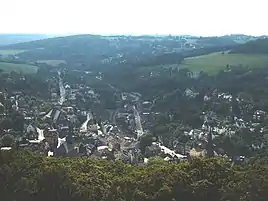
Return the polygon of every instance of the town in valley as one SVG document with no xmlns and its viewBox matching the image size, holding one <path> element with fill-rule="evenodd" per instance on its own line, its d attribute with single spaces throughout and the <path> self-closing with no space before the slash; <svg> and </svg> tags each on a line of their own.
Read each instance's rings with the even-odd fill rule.
<svg viewBox="0 0 268 201">
<path fill-rule="evenodd" d="M 241 35 L 205 38 L 189 36 L 108 36 L 80 35 L 76 36 L 59 37 L 2 46 L 0 52 L 1 64 L 27 65 L 37 69 L 35 73 L 24 73 L 21 69 L 9 72 L 2 68 L 1 81 L 1 125 L 1 150 L 24 149 L 50 157 L 86 157 L 110 160 L 119 160 L 133 164 L 143 164 L 156 157 L 169 162 L 178 162 L 192 157 L 217 156 L 235 162 L 242 161 L 267 148 L 268 136 L 266 110 L 264 99 L 265 94 L 254 88 L 256 86 L 264 87 L 268 85 L 264 68 L 252 68 L 251 64 L 223 63 L 217 74 L 209 69 L 191 70 L 191 66 L 185 68 L 184 62 L 205 57 L 226 58 L 244 54 L 248 44 L 266 41 L 265 37 L 257 38 Z M 258 82 L 250 82 L 258 76 Z"/>
</svg>

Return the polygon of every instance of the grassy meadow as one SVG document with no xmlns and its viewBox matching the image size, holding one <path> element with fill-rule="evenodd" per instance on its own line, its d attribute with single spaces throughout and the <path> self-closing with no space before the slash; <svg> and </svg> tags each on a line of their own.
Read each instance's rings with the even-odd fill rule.
<svg viewBox="0 0 268 201">
<path fill-rule="evenodd" d="M 0 50 L 0 55 L 15 55 L 26 51 L 28 50 L 20 50 L 8 49 L 6 50 Z"/>
<path fill-rule="evenodd" d="M 59 64 L 63 64 L 67 63 L 63 60 L 38 60 L 37 63 L 44 63 L 55 67 L 59 65 Z"/>
<path fill-rule="evenodd" d="M 186 58 L 182 63 L 179 68 L 187 68 L 191 70 L 192 71 L 202 71 L 206 72 L 211 75 L 216 74 L 222 70 L 226 69 L 227 64 L 228 65 L 239 66 L 239 65 L 251 67 L 251 68 L 256 67 L 268 67 L 268 55 L 260 55 L 238 54 L 230 54 L 224 53 L 226 54 L 218 53 L 213 53 L 211 54 L 194 57 Z"/>
<path fill-rule="evenodd" d="M 0 62 L 0 69 L 4 70 L 4 72 L 10 72 L 14 71 L 19 73 L 20 72 L 21 72 L 25 74 L 33 74 L 37 72 L 38 68 L 37 66 L 25 64 L 16 64 L 12 63 Z"/>
</svg>

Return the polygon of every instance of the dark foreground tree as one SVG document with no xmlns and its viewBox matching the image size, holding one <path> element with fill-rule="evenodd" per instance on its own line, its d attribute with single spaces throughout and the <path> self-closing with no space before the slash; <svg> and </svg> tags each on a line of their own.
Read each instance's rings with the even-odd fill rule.
<svg viewBox="0 0 268 201">
<path fill-rule="evenodd" d="M 232 201 L 266 201 L 268 194 L 268 171 L 267 164 L 258 159 L 247 164 L 233 166 L 228 162 L 219 158 L 212 158 L 206 159 L 194 158 L 190 163 L 186 162 L 177 163 L 167 163 L 163 161 L 155 160 L 144 166 L 134 166 L 117 162 L 98 160 L 94 160 L 86 158 L 49 158 L 27 152 L 5 151 L 0 151 L 0 192 L 2 200 L 11 201 L 45 201 L 49 200 L 58 201 L 62 200 L 73 201 L 86 201 L 90 200 L 115 201 L 140 201 L 144 200 L 149 201 L 178 201 L 182 200 L 199 201 L 213 201 L 217 200 Z"/>
</svg>

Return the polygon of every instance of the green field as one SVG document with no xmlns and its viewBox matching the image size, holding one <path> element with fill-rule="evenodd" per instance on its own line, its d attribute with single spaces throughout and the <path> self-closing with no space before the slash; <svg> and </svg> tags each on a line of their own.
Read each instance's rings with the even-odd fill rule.
<svg viewBox="0 0 268 201">
<path fill-rule="evenodd" d="M 28 50 L 16 50 L 8 49 L 6 50 L 0 50 L 0 55 L 15 55 L 26 51 Z"/>
<path fill-rule="evenodd" d="M 67 63 L 63 60 L 38 60 L 37 63 L 44 63 L 55 67 L 59 65 L 59 64 L 63 64 Z"/>
<path fill-rule="evenodd" d="M 29 74 L 36 73 L 38 68 L 37 66 L 24 64 L 16 64 L 12 63 L 0 62 L 0 69 L 4 70 L 6 72 L 10 72 L 14 71 L 19 73 L 20 72 L 24 73 L 25 74 Z"/>
<path fill-rule="evenodd" d="M 180 66 L 180 68 L 187 68 L 191 70 L 192 71 L 203 71 L 208 73 L 212 75 L 217 73 L 222 70 L 226 69 L 227 64 L 235 66 L 239 66 L 239 65 L 251 67 L 268 67 L 268 55 L 259 55 L 237 54 L 229 54 L 214 53 L 210 54 L 196 57 L 187 58 L 184 60 Z"/>
</svg>

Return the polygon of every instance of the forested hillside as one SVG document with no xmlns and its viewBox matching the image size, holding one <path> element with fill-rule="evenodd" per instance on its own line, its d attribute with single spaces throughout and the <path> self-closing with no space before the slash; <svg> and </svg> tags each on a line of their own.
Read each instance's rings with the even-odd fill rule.
<svg viewBox="0 0 268 201">
<path fill-rule="evenodd" d="M 242 44 L 233 48 L 231 52 L 230 50 L 230 53 L 238 53 L 255 54 L 268 54 L 268 38 L 263 38 L 265 39 L 260 39 L 253 41 L 247 42 L 249 43 Z"/>
<path fill-rule="evenodd" d="M 228 162 L 222 159 L 215 158 L 205 159 L 196 158 L 189 162 L 173 163 L 169 163 L 156 159 L 152 159 L 147 165 L 141 166 L 132 166 L 124 164 L 121 162 L 114 162 L 99 160 L 93 160 L 86 158 L 49 158 L 25 152 L 15 152 L 0 152 L 0 187 L 1 199 L 7 201 L 63 201 L 96 201 L 174 201 L 184 200 L 195 201 L 266 201 L 268 196 L 268 172 L 267 165 L 260 160 L 256 160 L 243 165 L 237 165 L 233 166 Z"/>
<path fill-rule="evenodd" d="M 51 39 L 39 40 L 30 42 L 11 45 L 2 48 L 2 50 L 17 50 L 17 60 L 29 62 L 49 61 L 54 60 L 61 61 L 67 64 L 67 68 L 91 69 L 102 70 L 106 68 L 109 69 L 120 66 L 127 67 L 125 66 L 137 67 L 176 64 L 180 64 L 184 57 L 196 56 L 211 53 L 217 51 L 223 51 L 228 50 L 237 44 L 233 39 L 222 37 L 203 37 L 205 38 L 191 37 L 186 38 L 178 36 L 157 37 L 149 36 L 110 36 L 88 35 L 77 35 L 75 36 L 59 37 Z"/>
<path fill-rule="evenodd" d="M 40 34 L 0 34 L 0 46 L 10 45 L 13 44 L 27 42 L 37 40 L 44 39 L 49 37 L 48 35 Z"/>
</svg>

